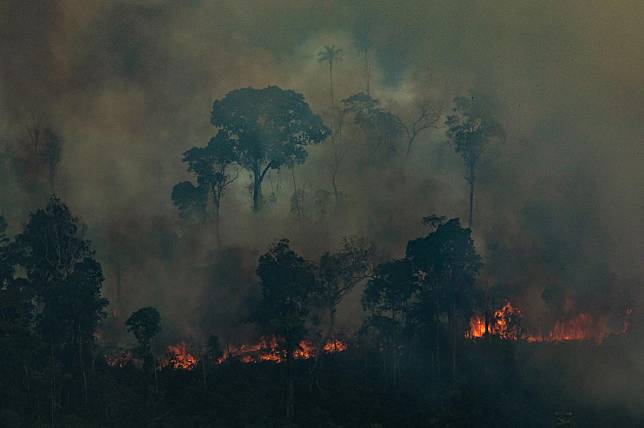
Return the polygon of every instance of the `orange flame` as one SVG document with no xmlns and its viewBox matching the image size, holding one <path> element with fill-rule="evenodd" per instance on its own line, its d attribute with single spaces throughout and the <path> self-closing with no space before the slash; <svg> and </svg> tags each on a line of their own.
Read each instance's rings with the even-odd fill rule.
<svg viewBox="0 0 644 428">
<path fill-rule="evenodd" d="M 269 340 L 264 338 L 255 344 L 245 344 L 238 347 L 230 347 L 225 351 L 223 356 L 217 359 L 216 363 L 220 364 L 230 359 L 236 359 L 245 364 L 261 362 L 270 362 L 279 363 L 283 362 L 286 358 L 284 351 L 280 349 L 276 339 L 274 337 Z M 310 340 L 302 340 L 292 354 L 295 359 L 309 359 L 315 356 L 317 352 L 316 347 Z M 321 348 L 323 353 L 344 352 L 347 348 L 347 344 L 339 340 L 326 342 Z"/>
<path fill-rule="evenodd" d="M 627 308 L 625 313 L 626 317 L 624 321 L 622 330 L 610 331 L 604 319 L 594 319 L 590 314 L 581 313 L 563 320 L 558 320 L 550 331 L 544 334 L 524 333 L 519 326 L 523 314 L 508 302 L 501 308 L 495 311 L 488 323 L 488 329 L 487 333 L 505 340 L 524 340 L 530 343 L 575 341 L 592 340 L 599 344 L 610 334 L 624 334 L 628 329 L 628 320 L 631 310 Z M 471 317 L 468 329 L 465 333 L 465 337 L 469 339 L 482 338 L 486 333 L 485 319 L 482 315 L 476 314 Z"/>
<path fill-rule="evenodd" d="M 168 347 L 165 354 L 165 358 L 161 362 L 161 366 L 164 367 L 169 366 L 175 369 L 188 370 L 194 368 L 197 363 L 197 359 L 187 351 L 187 346 L 184 342 L 176 345 L 172 345 Z"/>
</svg>

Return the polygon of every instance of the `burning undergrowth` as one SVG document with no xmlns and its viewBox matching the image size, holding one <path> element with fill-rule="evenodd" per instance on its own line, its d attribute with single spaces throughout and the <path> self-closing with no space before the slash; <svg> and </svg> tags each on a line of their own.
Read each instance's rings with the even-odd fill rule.
<svg viewBox="0 0 644 428">
<path fill-rule="evenodd" d="M 287 360 L 287 353 L 274 337 L 270 338 L 262 338 L 256 342 L 238 345 L 227 345 L 219 357 L 213 358 L 201 355 L 191 346 L 185 342 L 180 342 L 174 345 L 168 345 L 161 358 L 156 361 L 157 368 L 170 368 L 180 370 L 192 370 L 204 359 L 210 359 L 213 364 L 219 365 L 234 361 L 244 364 L 252 364 L 269 362 L 278 364 Z M 310 340 L 306 339 L 301 341 L 292 352 L 292 358 L 299 360 L 306 360 L 314 358 L 320 354 L 330 354 L 343 352 L 348 349 L 348 343 L 338 339 L 328 340 L 318 347 Z M 106 362 L 110 367 L 123 368 L 131 364 L 135 366 L 142 366 L 142 362 L 129 350 L 109 353 L 105 357 Z"/>
<path fill-rule="evenodd" d="M 568 313 L 561 318 L 537 328 L 527 328 L 526 315 L 517 307 L 508 301 L 501 308 L 481 314 L 475 314 L 470 318 L 469 327 L 464 334 L 467 339 L 474 339 L 482 338 L 487 335 L 496 337 L 503 340 L 520 340 L 532 343 L 578 341 L 590 341 L 600 345 L 608 336 L 625 334 L 628 330 L 631 311 L 630 307 L 625 307 L 623 313 L 616 317 L 593 315 L 587 312 Z"/>
</svg>

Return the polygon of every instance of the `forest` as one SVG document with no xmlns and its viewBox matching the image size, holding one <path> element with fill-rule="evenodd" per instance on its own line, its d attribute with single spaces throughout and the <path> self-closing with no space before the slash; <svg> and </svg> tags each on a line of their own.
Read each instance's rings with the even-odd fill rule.
<svg viewBox="0 0 644 428">
<path fill-rule="evenodd" d="M 292 1 L 154 1 L 30 2 L 7 0 L 2 6 L 0 88 L 0 428 L 199 427 L 644 427 L 644 328 L 644 174 L 641 138 L 644 95 L 638 70 L 644 68 L 642 5 L 494 1 L 486 5 L 470 2 Z"/>
</svg>

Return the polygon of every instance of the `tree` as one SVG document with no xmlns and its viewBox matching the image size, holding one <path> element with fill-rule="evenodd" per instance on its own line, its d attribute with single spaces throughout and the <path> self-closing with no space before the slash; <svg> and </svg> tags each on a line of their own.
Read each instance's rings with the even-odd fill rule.
<svg viewBox="0 0 644 428">
<path fill-rule="evenodd" d="M 284 90 L 276 86 L 270 86 L 263 89 L 244 88 L 232 91 L 223 98 L 214 102 L 210 122 L 219 129 L 217 138 L 231 145 L 235 161 L 253 175 L 253 210 L 258 211 L 261 205 L 261 189 L 264 178 L 270 169 L 278 170 L 283 166 L 289 166 L 303 163 L 307 156 L 306 145 L 322 143 L 328 136 L 331 130 L 325 126 L 320 117 L 312 112 L 301 94 L 290 90 Z"/>
<path fill-rule="evenodd" d="M 454 146 L 456 152 L 460 154 L 464 160 L 467 172 L 466 179 L 469 185 L 469 207 L 468 224 L 471 229 L 473 222 L 473 213 L 475 178 L 476 167 L 487 143 L 494 138 L 502 137 L 504 133 L 502 128 L 490 114 L 489 104 L 485 98 L 471 93 L 470 97 L 458 97 L 454 99 L 455 106 L 452 114 L 448 116 L 445 123 L 447 127 L 447 136 Z"/>
<path fill-rule="evenodd" d="M 138 343 L 138 347 L 136 353 L 143 358 L 148 367 L 152 361 L 151 343 L 153 338 L 161 331 L 161 318 L 157 309 L 153 307 L 143 307 L 132 313 L 125 323 L 127 331 L 135 336 Z"/>
<path fill-rule="evenodd" d="M 370 93 L 370 79 L 371 67 L 369 59 L 369 52 L 372 44 L 368 28 L 366 22 L 361 22 L 354 36 L 355 38 L 355 45 L 358 51 L 363 55 L 365 84 L 365 91 L 368 96 Z"/>
<path fill-rule="evenodd" d="M 307 329 L 306 324 L 310 309 L 310 303 L 315 284 L 314 266 L 291 249 L 288 240 L 283 239 L 278 242 L 266 253 L 260 257 L 257 272 L 260 279 L 262 298 L 253 318 L 259 329 L 267 334 L 272 335 L 285 353 L 287 362 L 286 391 L 286 419 L 292 418 L 294 407 L 294 391 L 292 361 L 294 351 L 302 339 L 306 337 Z"/>
<path fill-rule="evenodd" d="M 33 299 L 33 292 L 24 279 L 16 277 L 16 264 L 11 241 L 6 234 L 7 224 L 2 216 L 0 216 L 0 350 L 0 385 L 0 402 L 4 402 L 3 407 L 11 406 L 11 402 L 16 400 L 17 385 L 24 385 L 26 391 L 25 412 L 35 412 L 35 406 L 29 392 L 34 382 L 34 373 L 42 363 L 42 344 L 32 329 L 34 308 Z"/>
<path fill-rule="evenodd" d="M 396 138 L 402 134 L 404 127 L 400 119 L 394 114 L 380 106 L 380 102 L 369 95 L 363 93 L 359 93 L 342 100 L 344 107 L 344 114 L 349 113 L 353 115 L 353 122 L 370 138 L 376 140 L 377 146 L 383 145 L 391 151 L 395 151 L 394 143 Z"/>
<path fill-rule="evenodd" d="M 344 297 L 348 293 L 359 283 L 369 277 L 371 273 L 371 266 L 375 251 L 373 245 L 369 245 L 362 240 L 346 238 L 343 243 L 343 247 L 336 253 L 326 253 L 321 256 L 317 270 L 316 296 L 319 300 L 320 306 L 329 312 L 329 329 L 325 341 L 333 338 L 337 307 Z"/>
<path fill-rule="evenodd" d="M 206 387 L 207 385 L 207 361 L 214 362 L 218 360 L 224 355 L 221 346 L 220 342 L 218 337 L 214 335 L 210 335 L 206 343 L 203 353 L 201 361 L 202 371 L 202 378 L 203 386 Z"/>
<path fill-rule="evenodd" d="M 236 160 L 232 141 L 226 138 L 221 134 L 217 134 L 217 136 L 211 139 L 206 147 L 194 147 L 183 154 L 183 160 L 188 166 L 188 171 L 196 176 L 197 185 L 187 181 L 175 185 L 172 192 L 172 198 L 175 204 L 180 210 L 183 216 L 195 215 L 202 218 L 207 213 L 208 195 L 213 201 L 217 243 L 220 244 L 220 210 L 222 198 L 227 187 L 237 178 L 238 174 L 229 174 L 231 166 Z"/>
<path fill-rule="evenodd" d="M 401 122 L 403 128 L 407 139 L 407 145 L 405 159 L 408 159 L 413 144 L 420 134 L 427 129 L 436 128 L 441 115 L 442 109 L 438 106 L 433 106 L 428 98 L 423 98 L 417 106 L 417 114 L 408 124 Z"/>
<path fill-rule="evenodd" d="M 174 186 L 171 195 L 174 204 L 179 210 L 181 217 L 185 219 L 192 218 L 199 220 L 203 220 L 206 216 L 207 211 L 208 197 L 207 189 L 195 185 L 189 181 L 185 181 L 179 183 Z"/>
<path fill-rule="evenodd" d="M 384 347 L 391 356 L 392 381 L 395 387 L 397 383 L 399 364 L 400 335 L 407 323 L 408 313 L 411 300 L 417 289 L 417 279 L 411 263 L 406 258 L 383 263 L 378 265 L 363 294 L 362 300 L 363 306 L 370 314 L 366 322 L 367 327 L 375 328 L 384 340 Z M 384 364 L 386 368 L 386 358 Z"/>
<path fill-rule="evenodd" d="M 471 230 L 462 228 L 457 218 L 442 222 L 440 217 L 433 216 L 427 218 L 429 222 L 436 225 L 436 229 L 424 237 L 409 241 L 406 251 L 406 256 L 414 267 L 421 282 L 421 292 L 419 298 L 419 307 L 425 309 L 432 316 L 432 320 L 423 320 L 425 324 L 440 322 L 440 313 L 447 313 L 448 325 L 451 340 L 452 358 L 452 377 L 455 377 L 457 329 L 457 317 L 468 319 L 471 312 L 471 304 L 474 294 L 473 288 L 475 280 L 482 265 L 481 258 L 477 253 L 471 235 Z"/>
<path fill-rule="evenodd" d="M 55 365 L 57 360 L 61 362 L 64 370 L 79 369 L 84 401 L 87 402 L 88 380 L 86 368 L 89 364 L 94 346 L 96 328 L 100 319 L 105 316 L 104 309 L 108 302 L 101 295 L 103 276 L 101 265 L 95 260 L 90 241 L 84 239 L 78 219 L 74 217 L 64 203 L 53 195 L 45 208 L 32 213 L 22 233 L 15 238 L 15 249 L 18 263 L 24 271 L 26 284 L 33 290 L 36 307 L 35 327 L 42 340 L 49 345 L 52 383 L 52 416 L 54 411 Z"/>
<path fill-rule="evenodd" d="M 57 172 L 61 157 L 62 147 L 62 140 L 49 126 L 45 126 L 41 116 L 32 113 L 30 117 L 30 122 L 25 127 L 27 140 L 24 148 L 26 157 L 25 162 L 29 173 L 37 175 L 34 178 L 40 179 L 42 168 L 46 167 L 47 180 L 50 192 L 54 192 Z"/>
<path fill-rule="evenodd" d="M 329 83 L 331 106 L 335 116 L 335 101 L 334 96 L 333 73 L 333 66 L 336 61 L 341 61 L 342 57 L 342 49 L 336 48 L 336 45 L 326 46 L 318 54 L 318 62 L 327 62 L 329 66 Z"/>
</svg>

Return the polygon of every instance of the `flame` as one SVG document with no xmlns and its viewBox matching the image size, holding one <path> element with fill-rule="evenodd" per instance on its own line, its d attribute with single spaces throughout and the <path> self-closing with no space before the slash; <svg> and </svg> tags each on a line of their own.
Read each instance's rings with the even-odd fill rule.
<svg viewBox="0 0 644 428">
<path fill-rule="evenodd" d="M 287 359 L 284 351 L 280 349 L 276 339 L 274 337 L 269 340 L 265 338 L 254 344 L 245 344 L 238 347 L 228 347 L 223 356 L 215 360 L 218 365 L 230 359 L 235 359 L 246 364 L 262 362 L 269 362 L 280 363 Z M 301 340 L 292 354 L 295 359 L 300 359 L 304 360 L 309 359 L 315 356 L 317 352 L 316 346 L 309 340 Z M 326 342 L 321 348 L 324 353 L 344 352 L 347 348 L 347 344 L 339 340 Z"/>
<path fill-rule="evenodd" d="M 576 341 L 592 340 L 600 345 L 609 334 L 624 334 L 628 330 L 629 324 L 628 318 L 632 311 L 627 307 L 622 330 L 610 330 L 605 320 L 600 318 L 596 319 L 587 313 L 581 313 L 556 321 L 550 332 L 540 333 L 522 332 L 520 322 L 523 316 L 520 310 L 512 306 L 508 301 L 504 306 L 499 309 L 495 310 L 488 323 L 488 329 L 487 333 L 505 340 L 524 340 L 530 343 Z M 486 333 L 485 319 L 481 314 L 476 314 L 471 317 L 468 329 L 465 333 L 465 337 L 469 339 L 482 338 Z"/>
<path fill-rule="evenodd" d="M 169 366 L 175 369 L 189 370 L 195 367 L 197 360 L 194 356 L 187 351 L 187 345 L 183 342 L 176 345 L 172 345 L 168 347 L 165 354 L 165 358 L 161 360 L 161 367 Z"/>
<path fill-rule="evenodd" d="M 344 352 L 347 348 L 347 344 L 336 339 L 334 340 L 328 341 L 328 342 L 324 344 L 322 348 L 324 352 L 329 353 Z"/>
<path fill-rule="evenodd" d="M 315 355 L 315 349 L 312 343 L 308 340 L 304 340 L 299 343 L 298 348 L 293 351 L 293 356 L 298 359 L 308 359 Z"/>
<path fill-rule="evenodd" d="M 493 315 L 488 323 L 488 333 L 500 337 L 504 339 L 515 340 L 519 338 L 520 334 L 518 321 L 522 316 L 521 312 L 508 301 L 503 307 L 494 311 Z M 483 316 L 476 314 L 471 317 L 468 331 L 466 331 L 466 338 L 480 338 L 484 336 L 486 332 L 485 320 Z"/>
</svg>

